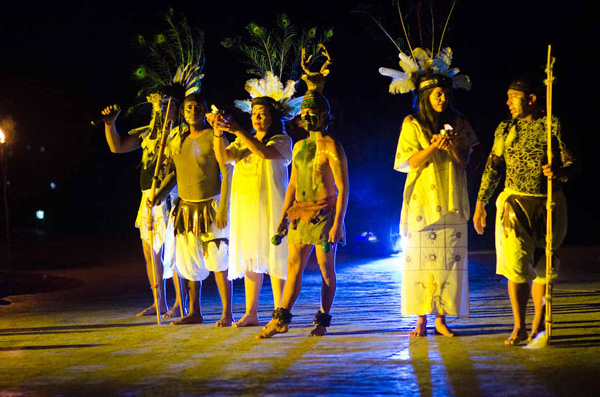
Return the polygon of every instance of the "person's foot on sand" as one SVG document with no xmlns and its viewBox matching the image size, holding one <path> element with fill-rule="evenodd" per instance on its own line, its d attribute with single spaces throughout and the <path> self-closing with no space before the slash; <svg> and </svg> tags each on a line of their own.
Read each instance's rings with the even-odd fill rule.
<svg viewBox="0 0 600 397">
<path fill-rule="evenodd" d="M 193 313 L 194 314 L 191 313 L 184 317 L 171 323 L 171 325 L 180 325 L 195 324 L 199 324 L 203 323 L 203 318 L 201 314 Z"/>
<path fill-rule="evenodd" d="M 260 334 L 256 335 L 256 338 L 261 339 L 269 338 L 277 334 L 284 333 L 288 332 L 288 324 L 282 323 L 276 319 L 272 319 L 267 325 L 263 327 L 263 331 Z"/>
<path fill-rule="evenodd" d="M 259 324 L 259 320 L 257 316 L 258 315 L 254 315 L 246 314 L 238 321 L 233 323 L 233 327 L 241 327 L 258 326 Z"/>
</svg>

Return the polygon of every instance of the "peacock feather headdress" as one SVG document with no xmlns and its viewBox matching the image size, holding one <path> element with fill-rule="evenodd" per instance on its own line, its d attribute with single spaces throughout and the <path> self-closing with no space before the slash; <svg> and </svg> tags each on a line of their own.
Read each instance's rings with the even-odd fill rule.
<svg viewBox="0 0 600 397">
<path fill-rule="evenodd" d="M 138 96 L 144 96 L 154 93 L 159 93 L 172 97 L 181 102 L 185 96 L 201 92 L 201 80 L 204 76 L 202 72 L 205 60 L 203 51 L 204 35 L 200 30 L 192 30 L 188 24 L 186 18 L 182 16 L 177 23 L 174 19 L 174 10 L 170 9 L 165 16 L 167 27 L 166 31 L 155 35 L 152 40 L 148 40 L 142 35 L 138 35 L 137 39 L 138 43 L 145 54 L 145 63 L 137 67 L 133 76 L 142 83 L 143 87 Z"/>
<path fill-rule="evenodd" d="M 298 81 L 298 71 L 302 58 L 304 48 L 309 48 L 312 53 L 318 53 L 316 41 L 323 42 L 332 37 L 333 33 L 332 29 L 327 30 L 317 39 L 317 28 L 312 28 L 299 34 L 287 15 L 282 14 L 277 17 L 277 25 L 275 29 L 271 30 L 253 23 L 246 26 L 250 39 L 248 43 L 240 37 L 224 39 L 222 45 L 227 48 L 235 49 L 242 55 L 243 61 L 251 67 L 246 72 L 259 77 L 248 80 L 245 85 L 245 89 L 250 95 L 249 99 L 234 101 L 235 105 L 244 112 L 251 113 L 253 99 L 264 96 L 269 97 L 276 101 L 285 119 L 290 119 L 299 114 L 302 97 L 293 98 Z M 288 79 L 283 83 L 283 75 L 288 75 Z"/>
</svg>

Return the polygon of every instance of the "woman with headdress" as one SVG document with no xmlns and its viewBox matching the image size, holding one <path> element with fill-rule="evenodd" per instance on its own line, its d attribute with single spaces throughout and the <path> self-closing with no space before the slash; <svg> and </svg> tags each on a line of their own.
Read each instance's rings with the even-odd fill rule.
<svg viewBox="0 0 600 397">
<path fill-rule="evenodd" d="M 287 272 L 287 248 L 285 244 L 276 246 L 271 244 L 271 236 L 277 233 L 277 227 L 288 182 L 288 173 L 287 169 L 292 157 L 290 137 L 285 134 L 283 122 L 285 110 L 281 103 L 270 96 L 264 95 L 254 97 L 251 102 L 252 131 L 246 131 L 234 120 L 215 113 L 207 115 L 207 119 L 214 129 L 214 148 L 217 159 L 220 163 L 234 163 L 234 169 L 231 193 L 231 217 L 229 256 L 230 260 L 229 271 L 229 279 L 244 278 L 246 293 L 246 310 L 244 315 L 234 326 L 241 327 L 258 325 L 259 321 L 257 312 L 259 296 L 265 273 L 270 275 L 275 308 L 279 306 Z M 223 132 L 228 132 L 236 136 L 236 140 L 226 148 Z M 279 86 L 284 87 L 272 73 L 268 73 L 266 79 L 276 79 Z"/>
<path fill-rule="evenodd" d="M 402 53 L 400 64 L 406 73 L 380 68 L 381 73 L 395 78 L 390 87 L 392 93 L 413 91 L 416 95 L 416 113 L 405 118 L 401 129 L 394 166 L 395 170 L 407 173 L 401 216 L 400 229 L 404 257 L 402 283 L 402 315 L 418 315 L 417 325 L 409 336 L 426 336 L 427 314 L 436 314 L 435 333 L 447 336 L 455 335 L 446 324 L 446 315 L 469 317 L 467 258 L 467 220 L 469 216 L 469 205 L 466 182 L 466 168 L 470 150 L 478 141 L 468 121 L 451 107 L 451 92 L 453 85 L 471 88 L 467 76 L 452 76 L 457 70 L 448 68 L 452 53 L 448 47 L 433 58 L 429 50 L 415 48 L 412 59 Z"/>
</svg>

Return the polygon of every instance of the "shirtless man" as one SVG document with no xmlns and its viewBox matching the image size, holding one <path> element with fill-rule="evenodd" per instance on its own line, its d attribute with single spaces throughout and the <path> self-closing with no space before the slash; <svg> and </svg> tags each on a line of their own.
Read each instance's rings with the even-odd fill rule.
<svg viewBox="0 0 600 397">
<path fill-rule="evenodd" d="M 161 120 L 166 112 L 166 99 L 160 94 L 156 93 L 148 96 L 147 100 L 152 104 L 154 116 L 149 126 L 133 129 L 126 137 L 122 137 L 117 133 L 115 122 L 121 110 L 117 105 L 107 107 L 101 112 L 105 126 L 105 134 L 106 140 L 112 153 L 126 153 L 142 147 L 142 165 L 140 175 L 140 185 L 142 192 L 142 198 L 135 224 L 140 230 L 140 235 L 142 242 L 148 279 L 152 288 L 154 278 L 152 274 L 152 259 L 150 249 L 147 219 L 148 209 L 146 205 L 151 186 L 156 163 L 156 156 L 158 152 L 158 143 L 162 126 Z M 152 211 L 154 222 L 155 235 L 153 244 L 154 248 L 155 280 L 163 280 L 163 270 L 162 253 L 166 230 L 167 208 L 164 202 L 161 206 L 155 207 Z M 164 317 L 169 318 L 177 316 L 180 306 L 179 279 L 175 276 L 174 281 L 177 292 L 177 299 L 172 309 L 168 310 L 164 285 L 164 280 L 156 284 L 159 310 Z M 137 316 L 156 315 L 156 308 L 154 304 L 136 314 Z M 163 199 L 168 195 L 168 191 Z"/>
<path fill-rule="evenodd" d="M 186 288 L 188 292 L 190 308 L 188 315 L 172 323 L 176 325 L 199 323 L 203 322 L 200 304 L 200 293 L 203 280 L 207 278 L 211 270 L 215 273 L 215 277 L 223 307 L 222 316 L 216 323 L 216 327 L 230 327 L 233 321 L 231 304 L 232 296 L 232 282 L 228 280 L 228 212 L 231 176 L 231 167 L 217 163 L 213 148 L 213 130 L 205 127 L 204 121 L 205 111 L 205 101 L 199 94 L 192 94 L 185 97 L 183 107 L 185 123 L 172 130 L 169 146 L 169 151 L 174 164 L 179 197 L 179 201 L 176 205 L 174 226 L 176 237 L 176 249 L 175 272 L 185 279 Z M 175 179 L 172 173 L 165 180 L 162 190 L 172 188 Z"/>
<path fill-rule="evenodd" d="M 336 289 L 335 261 L 336 243 L 345 241 L 343 220 L 345 216 L 348 198 L 348 176 L 346 156 L 341 144 L 327 133 L 327 128 L 330 117 L 328 103 L 323 95 L 315 91 L 308 91 L 303 100 L 301 107 L 301 117 L 304 127 L 309 133 L 309 137 L 296 143 L 293 152 L 293 163 L 290 180 L 286 194 L 281 221 L 278 230 L 283 231 L 289 228 L 288 236 L 289 254 L 287 277 L 280 307 L 273 312 L 272 319 L 263 329 L 257 338 L 268 338 L 276 334 L 287 332 L 292 317 L 291 310 L 299 295 L 301 289 L 303 272 L 312 249 L 316 245 L 316 254 L 322 277 L 321 298 L 321 308 L 317 313 L 314 320 L 315 326 L 309 336 L 324 336 L 331 320 L 330 310 L 333 302 Z"/>
</svg>

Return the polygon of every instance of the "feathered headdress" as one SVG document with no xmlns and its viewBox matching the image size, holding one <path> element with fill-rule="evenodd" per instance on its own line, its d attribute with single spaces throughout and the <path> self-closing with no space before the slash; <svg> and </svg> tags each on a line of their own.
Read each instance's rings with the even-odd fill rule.
<svg viewBox="0 0 600 397">
<path fill-rule="evenodd" d="M 250 99 L 234 101 L 235 105 L 244 112 L 251 113 L 253 99 L 266 96 L 275 100 L 279 105 L 279 110 L 283 115 L 285 119 L 290 119 L 299 114 L 302 97 L 294 98 L 297 83 L 296 72 L 301 61 L 300 51 L 306 46 L 314 45 L 316 38 L 317 29 L 313 28 L 298 34 L 287 15 L 282 14 L 277 17 L 277 29 L 270 31 L 254 23 L 250 23 L 246 28 L 250 34 L 250 43 L 244 42 L 240 37 L 225 39 L 222 43 L 223 47 L 236 49 L 244 56 L 244 62 L 252 66 L 247 72 L 260 77 L 248 80 L 245 85 L 245 89 L 250 94 Z M 334 31 L 329 28 L 319 40 L 323 42 L 332 37 Z M 283 84 L 282 80 L 284 74 L 289 74 L 290 78 Z"/>
<path fill-rule="evenodd" d="M 442 75 L 451 78 L 452 84 L 452 88 L 459 88 L 470 90 L 471 86 L 471 82 L 468 76 L 458 74 L 460 70 L 457 68 L 450 68 L 452 57 L 452 50 L 448 47 L 443 49 L 433 58 L 430 50 L 417 47 L 412 51 L 412 58 L 402 52 L 399 53 L 399 64 L 403 71 L 381 67 L 378 72 L 384 76 L 391 77 L 392 81 L 389 87 L 389 92 L 393 94 L 403 94 L 415 90 L 419 91 L 430 87 L 426 83 L 425 75 Z"/>
<path fill-rule="evenodd" d="M 147 95 L 153 93 L 159 93 L 173 97 L 181 102 L 185 96 L 201 92 L 202 71 L 204 64 L 204 56 L 203 52 L 204 36 L 203 32 L 198 30 L 193 33 L 184 16 L 177 24 L 174 20 L 174 12 L 171 8 L 165 17 L 168 26 L 166 32 L 157 34 L 153 40 L 147 41 L 142 35 L 138 35 L 138 41 L 145 53 L 146 63 L 138 67 L 134 73 L 135 78 L 142 82 L 143 87 L 138 95 Z"/>
<path fill-rule="evenodd" d="M 433 51 L 426 48 L 412 48 L 400 7 L 399 0 L 396 4 L 401 23 L 410 52 L 407 54 L 403 52 L 398 44 L 385 29 L 382 22 L 366 11 L 362 11 L 374 20 L 377 25 L 394 44 L 399 51 L 399 64 L 402 71 L 383 67 L 379 69 L 380 74 L 393 78 L 388 91 L 393 94 L 412 92 L 417 92 L 437 85 L 446 85 L 451 81 L 452 88 L 462 88 L 470 91 L 471 85 L 469 77 L 465 75 L 459 75 L 459 68 L 450 68 L 453 54 L 449 47 L 442 49 L 443 39 L 456 2 L 454 1 L 450 10 L 441 36 L 437 54 L 433 55 Z M 421 29 L 420 5 L 417 10 L 418 27 Z M 433 34 L 434 30 L 433 21 L 433 8 L 430 7 L 432 14 L 432 50 L 434 47 Z M 433 77 L 442 75 L 452 80 L 442 77 Z M 420 35 L 422 44 L 422 33 Z"/>
</svg>

